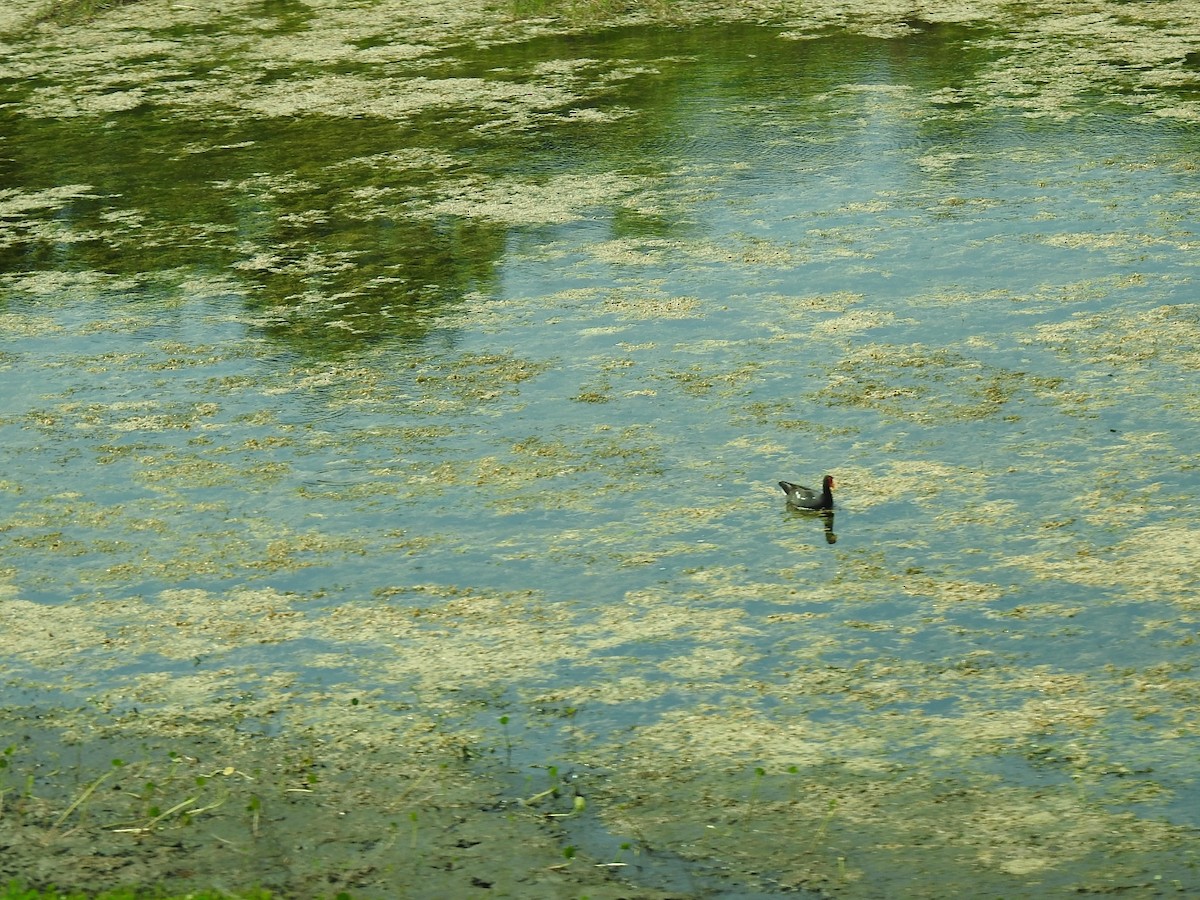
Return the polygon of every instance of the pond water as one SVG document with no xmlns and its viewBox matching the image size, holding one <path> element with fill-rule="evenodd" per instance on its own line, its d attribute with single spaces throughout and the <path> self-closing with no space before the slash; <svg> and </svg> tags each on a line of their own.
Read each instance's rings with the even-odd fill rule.
<svg viewBox="0 0 1200 900">
<path fill-rule="evenodd" d="M 370 700 L 370 732 L 426 714 L 500 769 L 572 768 L 590 801 L 580 846 L 641 835 L 645 883 L 704 893 L 714 858 L 742 881 L 741 895 L 823 885 L 843 896 L 879 896 L 933 879 L 947 891 L 978 885 L 1007 894 L 1162 880 L 1197 889 L 1197 678 L 1200 311 L 1195 304 L 1200 135 L 1193 119 L 1153 114 L 1099 78 L 1067 99 L 997 86 L 1011 59 L 1000 27 L 912 22 L 891 36 L 733 24 L 578 31 L 441 48 L 358 39 L 356 55 L 231 56 L 219 64 L 151 46 L 84 92 L 26 60 L 6 71 L 0 202 L 0 438 L 5 448 L 1 614 L 13 645 L 5 681 L 33 704 L 100 702 L 114 716 L 239 703 L 241 728 L 276 734 L 313 723 L 329 697 Z M 815 484 L 833 474 L 837 508 L 829 517 L 787 510 L 778 479 Z M 303 31 L 304 21 L 278 14 L 270 41 Z"/>
</svg>

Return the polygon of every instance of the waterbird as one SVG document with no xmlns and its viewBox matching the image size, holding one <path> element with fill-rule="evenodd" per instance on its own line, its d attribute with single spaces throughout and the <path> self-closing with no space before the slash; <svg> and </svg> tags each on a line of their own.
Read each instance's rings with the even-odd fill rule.
<svg viewBox="0 0 1200 900">
<path fill-rule="evenodd" d="M 834 485 L 834 478 L 830 475 L 824 475 L 820 494 L 811 488 L 785 481 L 777 482 L 787 496 L 787 505 L 792 508 L 808 510 L 831 510 L 833 506 L 833 499 L 832 492 Z"/>
</svg>

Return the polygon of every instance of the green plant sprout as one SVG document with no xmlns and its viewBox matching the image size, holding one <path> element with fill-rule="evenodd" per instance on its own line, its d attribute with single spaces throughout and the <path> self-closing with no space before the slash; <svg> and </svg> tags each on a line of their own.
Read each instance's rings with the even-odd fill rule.
<svg viewBox="0 0 1200 900">
<path fill-rule="evenodd" d="M 836 798 L 831 798 L 828 806 L 828 810 L 814 834 L 812 842 L 814 846 L 823 839 L 828 829 L 828 827 L 835 813 L 838 803 Z"/>
<path fill-rule="evenodd" d="M 753 817 L 761 785 L 766 773 L 763 767 L 759 766 L 754 769 L 754 777 L 748 801 L 748 808 L 745 822 L 749 823 Z"/>
<path fill-rule="evenodd" d="M 409 813 L 408 817 L 411 823 L 410 834 L 410 849 L 414 851 L 417 847 L 419 828 L 419 819 L 417 811 L 414 810 Z"/>
<path fill-rule="evenodd" d="M 506 714 L 499 717 L 499 722 L 503 728 L 504 740 L 506 751 L 506 759 L 511 762 L 512 749 L 511 736 L 508 728 L 509 718 Z"/>
<path fill-rule="evenodd" d="M 247 810 L 251 815 L 251 832 L 254 837 L 258 837 L 262 803 L 260 797 L 256 794 L 252 794 L 247 804 Z"/>
</svg>

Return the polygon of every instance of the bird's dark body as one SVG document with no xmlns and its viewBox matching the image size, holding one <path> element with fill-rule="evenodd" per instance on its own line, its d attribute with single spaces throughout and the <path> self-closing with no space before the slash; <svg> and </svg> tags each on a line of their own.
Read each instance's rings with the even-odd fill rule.
<svg viewBox="0 0 1200 900">
<path fill-rule="evenodd" d="M 798 509 L 813 510 L 831 510 L 833 506 L 832 490 L 834 485 L 832 476 L 825 475 L 820 493 L 805 486 L 781 480 L 778 484 L 787 496 L 787 504 L 791 507 Z"/>
</svg>

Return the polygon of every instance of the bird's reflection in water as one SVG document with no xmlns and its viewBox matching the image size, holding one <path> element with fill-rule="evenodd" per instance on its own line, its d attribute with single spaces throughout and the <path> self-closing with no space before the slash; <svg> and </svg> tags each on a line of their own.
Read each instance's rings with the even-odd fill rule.
<svg viewBox="0 0 1200 900">
<path fill-rule="evenodd" d="M 831 510 L 813 510 L 799 509 L 790 506 L 786 508 L 791 514 L 808 518 L 813 518 L 818 517 L 822 520 L 824 527 L 824 534 L 826 542 L 831 545 L 837 543 L 837 536 L 834 530 L 834 512 Z"/>
<path fill-rule="evenodd" d="M 821 514 L 824 524 L 825 539 L 828 544 L 834 544 L 837 540 L 837 536 L 834 531 L 834 513 L 831 511 L 823 511 Z"/>
</svg>

